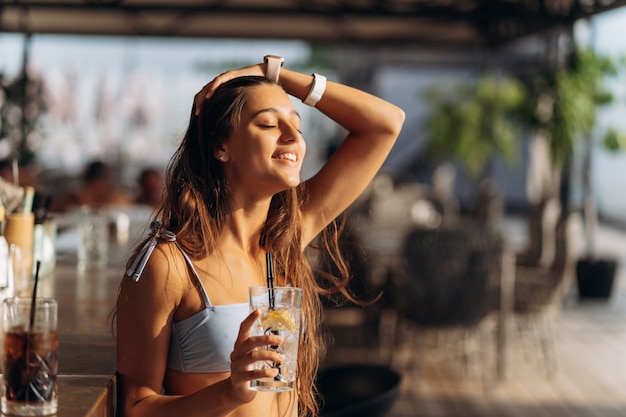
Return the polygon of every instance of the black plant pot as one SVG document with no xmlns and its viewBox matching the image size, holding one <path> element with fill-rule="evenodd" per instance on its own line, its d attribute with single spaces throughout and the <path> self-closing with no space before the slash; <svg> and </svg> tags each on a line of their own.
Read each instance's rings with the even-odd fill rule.
<svg viewBox="0 0 626 417">
<path fill-rule="evenodd" d="M 577 261 L 576 270 L 579 297 L 584 298 L 609 299 L 613 289 L 617 267 L 617 260 L 611 259 L 601 259 L 597 258 L 593 259 L 582 258 Z"/>
<path fill-rule="evenodd" d="M 344 364 L 321 370 L 318 374 L 317 386 L 322 397 L 321 406 L 321 417 L 382 417 L 391 409 L 399 394 L 401 382 L 401 375 L 390 368 L 382 365 L 352 364 Z"/>
</svg>

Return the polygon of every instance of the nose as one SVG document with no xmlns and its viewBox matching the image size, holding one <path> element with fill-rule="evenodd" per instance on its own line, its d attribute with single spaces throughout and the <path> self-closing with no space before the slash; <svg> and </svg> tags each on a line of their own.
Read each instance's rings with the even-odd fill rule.
<svg viewBox="0 0 626 417">
<path fill-rule="evenodd" d="M 280 141 L 285 143 L 296 142 L 302 140 L 302 136 L 300 132 L 296 127 L 289 123 L 284 123 L 282 127 L 281 132 Z"/>
</svg>

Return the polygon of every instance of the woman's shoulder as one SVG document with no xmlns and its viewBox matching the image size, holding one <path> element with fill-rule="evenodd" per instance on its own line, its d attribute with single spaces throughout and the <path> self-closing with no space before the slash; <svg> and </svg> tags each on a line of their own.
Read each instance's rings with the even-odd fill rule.
<svg viewBox="0 0 626 417">
<path fill-rule="evenodd" d="M 141 291 L 144 296 L 152 298 L 160 298 L 164 297 L 174 300 L 179 300 L 189 288 L 188 270 L 186 266 L 185 260 L 180 250 L 174 242 L 160 242 L 148 253 L 144 252 L 137 255 L 140 258 L 148 256 L 142 268 L 138 267 L 141 262 L 137 262 L 135 269 L 131 267 L 124 278 L 125 281 L 130 283 L 137 291 Z"/>
<path fill-rule="evenodd" d="M 175 242 L 159 241 L 155 247 L 146 264 L 146 272 L 151 275 L 162 278 L 168 278 L 175 281 L 188 275 L 188 271 L 185 259 L 180 249 Z"/>
</svg>

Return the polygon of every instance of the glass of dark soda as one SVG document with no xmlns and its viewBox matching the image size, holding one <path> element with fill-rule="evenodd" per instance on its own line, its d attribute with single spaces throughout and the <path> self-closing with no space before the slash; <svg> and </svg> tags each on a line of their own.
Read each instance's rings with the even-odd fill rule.
<svg viewBox="0 0 626 417">
<path fill-rule="evenodd" d="M 3 337 L 2 362 L 3 368 L 1 410 L 3 414 L 18 416 L 43 416 L 56 414 L 58 405 L 57 395 L 58 347 L 57 315 L 58 307 L 55 299 L 41 298 L 36 300 L 34 313 L 31 314 L 32 299 L 14 297 L 3 300 Z"/>
</svg>

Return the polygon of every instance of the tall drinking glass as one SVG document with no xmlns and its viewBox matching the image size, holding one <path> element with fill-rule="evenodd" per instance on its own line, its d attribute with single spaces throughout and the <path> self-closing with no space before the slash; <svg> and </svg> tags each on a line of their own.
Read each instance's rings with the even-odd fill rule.
<svg viewBox="0 0 626 417">
<path fill-rule="evenodd" d="M 109 230 L 108 215 L 106 209 L 102 207 L 84 205 L 80 209 L 78 230 L 79 234 L 78 249 L 78 267 L 81 269 L 102 269 L 106 267 L 108 259 L 108 248 Z"/>
<path fill-rule="evenodd" d="M 278 375 L 274 378 L 264 378 L 251 381 L 251 388 L 258 391 L 268 391 L 277 392 L 293 390 L 295 386 L 299 337 L 300 333 L 300 317 L 302 294 L 301 288 L 283 287 L 275 287 L 271 290 L 267 287 L 258 286 L 249 288 L 250 307 L 251 311 L 258 309 L 263 313 L 253 326 L 251 332 L 251 336 L 273 334 L 283 337 L 283 343 L 278 346 L 268 346 L 264 349 L 271 349 L 284 355 L 284 360 L 281 364 L 265 361 L 259 361 L 254 364 L 255 369 L 278 368 Z"/>
<path fill-rule="evenodd" d="M 15 416 L 43 416 L 55 414 L 57 410 L 57 378 L 58 362 L 57 301 L 49 298 L 37 298 L 34 313 L 31 317 L 31 298 L 8 298 L 3 301 L 2 323 L 3 327 L 3 344 L 2 357 L 3 371 L 1 396 L 1 409 L 3 414 Z"/>
</svg>

